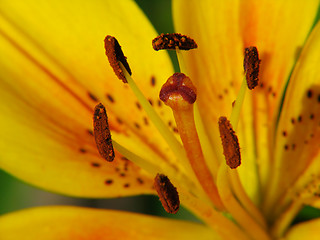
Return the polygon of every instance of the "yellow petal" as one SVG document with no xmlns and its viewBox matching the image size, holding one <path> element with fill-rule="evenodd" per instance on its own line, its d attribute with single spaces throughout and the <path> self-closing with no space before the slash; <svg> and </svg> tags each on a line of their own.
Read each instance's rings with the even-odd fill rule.
<svg viewBox="0 0 320 240">
<path fill-rule="evenodd" d="M 287 240 L 299 240 L 304 239 L 313 240 L 317 240 L 319 239 L 320 219 L 314 219 L 316 220 L 312 220 L 298 224 L 294 226 L 289 230 L 284 239 Z"/>
<path fill-rule="evenodd" d="M 80 239 L 84 240 L 95 239 L 103 240 L 130 239 L 196 239 L 220 239 L 208 228 L 202 225 L 194 223 L 147 216 L 137 214 L 107 210 L 102 210 L 72 207 L 42 207 L 22 211 L 5 215 L 0 218 L 0 233 L 1 239 L 12 240 L 22 239 L 27 240 L 41 239 L 52 240 L 69 240 Z"/>
<path fill-rule="evenodd" d="M 319 156 L 319 150 L 320 130 L 319 126 L 320 116 L 320 73 L 319 69 L 320 59 L 320 24 L 318 23 L 307 42 L 296 65 L 288 86 L 285 97 L 276 134 L 275 151 L 275 161 L 272 170 L 273 174 L 270 178 L 270 190 L 267 196 L 269 200 L 278 205 L 277 199 L 285 193 L 289 189 L 293 189 L 295 183 L 302 174 L 303 178 L 299 180 L 299 186 L 307 188 L 307 184 L 312 184 L 313 181 L 319 178 L 319 171 L 320 167 Z M 294 191 L 289 191 L 294 195 Z"/>
<path fill-rule="evenodd" d="M 156 100 L 161 83 L 172 71 L 169 58 L 164 52 L 154 53 L 150 41 L 157 34 L 133 1 L 92 1 L 88 2 L 68 1 L 40 2 L 31 1 L 2 1 L 0 8 L 0 49 L 2 57 L 0 61 L 1 77 L 0 83 L 1 99 L 0 103 L 1 115 L 0 121 L 2 126 L 0 167 L 29 183 L 58 192 L 72 195 L 98 197 L 151 192 L 151 178 L 119 156 L 113 164 L 107 164 L 99 159 L 91 133 L 93 108 L 98 101 L 104 102 L 107 107 L 113 138 L 143 157 L 156 156 L 147 160 L 153 161 L 170 159 L 172 155 L 162 139 L 138 105 L 129 88 L 115 78 L 104 54 L 103 42 L 105 35 L 110 34 L 118 37 L 132 68 L 134 78 L 153 103 L 157 111 L 174 127 L 171 112 Z"/>
</svg>

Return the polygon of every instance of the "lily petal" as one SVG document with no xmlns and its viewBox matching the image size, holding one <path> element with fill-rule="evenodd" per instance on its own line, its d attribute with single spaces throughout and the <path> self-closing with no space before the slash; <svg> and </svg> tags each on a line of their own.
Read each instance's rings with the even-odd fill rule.
<svg viewBox="0 0 320 240">
<path fill-rule="evenodd" d="M 316 220 L 312 220 L 298 224 L 294 226 L 289 230 L 284 239 L 287 240 L 298 240 L 302 239 L 315 240 L 319 239 L 319 233 L 320 223 L 320 219 L 314 219 Z"/>
<path fill-rule="evenodd" d="M 2 133 L 0 167 L 18 177 L 37 186 L 62 193 L 80 196 L 100 197 L 151 192 L 151 178 L 126 160 L 118 160 L 123 156 L 119 155 L 113 164 L 102 162 L 97 153 L 91 133 L 93 108 L 98 101 L 106 104 L 113 138 L 142 157 L 157 156 L 148 160 L 152 161 L 174 159 L 167 146 L 138 104 L 130 89 L 116 78 L 104 55 L 103 42 L 105 35 L 110 34 L 118 37 L 129 60 L 135 78 L 143 91 L 166 121 L 174 128 L 172 112 L 156 100 L 161 82 L 173 72 L 167 53 L 154 53 L 150 42 L 157 34 L 133 1 L 93 1 L 81 3 L 77 1 L 68 1 L 40 2 L 31 0 L 26 2 L 16 1 L 2 1 L 0 7 L 0 46 L 2 57 L 0 62 L 1 76 L 1 99 L 0 103 L 1 113 L 1 124 L 6 127 Z M 114 185 L 114 191 L 111 182 L 116 183 L 115 177 L 119 183 Z"/>
<path fill-rule="evenodd" d="M 314 181 L 318 181 L 319 175 L 319 148 L 320 130 L 319 126 L 320 118 L 319 112 L 320 108 L 320 73 L 319 69 L 320 59 L 320 24 L 318 23 L 314 29 L 303 50 L 288 85 L 282 109 L 276 136 L 274 165 L 272 166 L 273 174 L 270 178 L 270 190 L 266 197 L 270 200 L 273 199 L 273 204 L 279 204 L 277 201 L 290 187 L 292 194 L 295 194 L 295 184 L 298 180 L 299 188 L 305 188 Z"/>
<path fill-rule="evenodd" d="M 174 5 L 174 19 L 177 30 L 189 35 L 195 39 L 199 46 L 197 50 L 185 54 L 187 68 L 200 93 L 198 98 L 201 114 L 204 120 L 204 124 L 212 129 L 212 122 L 216 122 L 220 115 L 229 115 L 232 109 L 231 104 L 235 99 L 243 77 L 243 48 L 252 45 L 257 46 L 262 60 L 260 78 L 263 85 L 259 87 L 258 93 L 253 93 L 253 101 L 249 95 L 246 100 L 238 131 L 238 135 L 242 149 L 242 165 L 239 170 L 243 184 L 251 197 L 256 199 L 260 182 L 263 189 L 267 183 L 268 170 L 267 166 L 269 157 L 267 149 L 271 149 L 267 144 L 272 136 L 268 136 L 268 131 L 271 127 L 270 123 L 274 116 L 274 110 L 281 99 L 281 93 L 292 68 L 296 60 L 297 51 L 303 44 L 313 23 L 318 7 L 318 1 L 270 1 L 206 1 L 185 1 L 175 0 Z M 218 133 L 215 128 L 210 135 L 213 144 L 219 143 Z"/>
<path fill-rule="evenodd" d="M 167 219 L 117 211 L 92 209 L 72 207 L 41 207 L 4 215 L 0 219 L 0 233 L 1 239 L 11 240 L 20 239 L 45 239 L 49 240 L 88 239 L 110 240 L 123 239 L 197 239 L 220 239 L 208 228 L 202 225 L 195 223 Z"/>
</svg>

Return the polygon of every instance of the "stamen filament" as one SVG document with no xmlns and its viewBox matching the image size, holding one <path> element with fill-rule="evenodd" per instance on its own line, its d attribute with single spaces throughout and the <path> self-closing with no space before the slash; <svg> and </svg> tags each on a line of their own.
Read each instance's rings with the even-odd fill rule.
<svg viewBox="0 0 320 240">
<path fill-rule="evenodd" d="M 173 134 L 155 111 L 133 80 L 130 75 L 126 70 L 124 66 L 120 63 L 121 70 L 122 70 L 129 85 L 141 105 L 154 125 L 165 140 L 179 161 L 181 161 L 181 160 L 186 162 L 186 156 L 182 146 Z"/>
<path fill-rule="evenodd" d="M 261 227 L 243 208 L 238 202 L 235 198 L 230 189 L 230 184 L 227 177 L 228 166 L 225 164 L 221 164 L 218 172 L 217 183 L 218 190 L 222 201 L 228 212 L 232 215 L 239 225 L 249 233 L 253 239 L 266 240 L 270 240 L 267 234 Z"/>
<path fill-rule="evenodd" d="M 185 74 L 188 75 L 187 69 L 185 63 L 182 53 L 179 48 L 180 47 L 176 46 L 176 53 L 179 65 L 180 71 L 180 72 Z"/>
<path fill-rule="evenodd" d="M 267 226 L 264 218 L 260 211 L 248 196 L 244 189 L 239 177 L 238 171 L 235 171 L 235 169 L 228 169 L 228 172 L 233 191 L 235 195 L 239 201 L 250 215 L 266 230 Z"/>
<path fill-rule="evenodd" d="M 194 112 L 196 129 L 199 137 L 200 142 L 206 162 L 208 166 L 210 171 L 213 175 L 214 178 L 216 179 L 217 172 L 219 167 L 219 160 L 216 155 L 214 151 L 215 148 L 212 145 L 207 134 L 207 132 L 203 123 L 202 120 L 197 102 L 194 105 Z"/>
<path fill-rule="evenodd" d="M 240 114 L 245 97 L 247 90 L 247 83 L 245 74 L 239 91 L 239 92 L 235 101 L 234 104 L 229 120 L 235 131 L 236 131 L 240 116 Z"/>
<path fill-rule="evenodd" d="M 203 221 L 220 235 L 223 239 L 234 240 L 248 240 L 249 238 L 243 230 L 241 229 L 230 219 L 221 213 L 194 196 L 184 189 L 179 189 L 179 193 L 181 202 L 196 215 L 200 217 Z"/>
<path fill-rule="evenodd" d="M 194 183 L 194 182 L 191 181 L 190 177 L 183 173 L 179 171 L 178 171 L 173 167 L 163 162 L 159 159 L 159 161 L 157 161 L 157 164 L 153 164 L 149 161 L 148 161 L 132 152 L 114 140 L 112 140 L 113 147 L 121 154 L 128 159 L 133 162 L 138 166 L 148 172 L 150 175 L 155 176 L 159 173 L 164 173 L 169 176 L 172 181 L 177 182 L 178 182 L 183 186 L 189 189 L 192 193 L 197 193 L 197 189 Z"/>
</svg>

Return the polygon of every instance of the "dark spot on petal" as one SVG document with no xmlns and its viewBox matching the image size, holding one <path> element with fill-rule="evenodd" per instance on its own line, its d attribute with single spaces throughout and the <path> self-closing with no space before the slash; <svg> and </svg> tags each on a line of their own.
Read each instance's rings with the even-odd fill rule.
<svg viewBox="0 0 320 240">
<path fill-rule="evenodd" d="M 119 172 L 120 170 L 119 166 L 118 168 L 117 166 L 115 169 L 116 172 Z"/>
<path fill-rule="evenodd" d="M 123 121 L 119 118 L 117 116 L 116 120 L 119 124 L 123 124 Z"/>
<path fill-rule="evenodd" d="M 291 123 L 294 124 L 295 124 L 295 119 L 293 118 L 291 118 Z"/>
<path fill-rule="evenodd" d="M 228 89 L 224 89 L 224 93 L 227 94 L 229 93 Z"/>
<path fill-rule="evenodd" d="M 153 107 L 153 103 L 152 99 L 148 99 L 148 100 L 151 106 L 152 105 Z"/>
<path fill-rule="evenodd" d="M 120 173 L 119 176 L 121 177 L 125 177 L 127 175 L 124 173 Z"/>
<path fill-rule="evenodd" d="M 168 126 L 171 127 L 172 126 L 172 122 L 170 121 L 168 121 Z"/>
<path fill-rule="evenodd" d="M 158 106 L 161 107 L 162 105 L 162 101 L 160 100 L 158 100 Z"/>
<path fill-rule="evenodd" d="M 154 87 L 156 83 L 156 79 L 155 76 L 152 76 L 151 79 L 151 86 L 153 86 Z"/>
<path fill-rule="evenodd" d="M 300 114 L 298 117 L 298 122 L 302 122 L 302 116 Z"/>
<path fill-rule="evenodd" d="M 93 136 L 93 130 L 89 129 L 88 128 L 87 133 L 92 136 Z"/>
<path fill-rule="evenodd" d="M 309 116 L 312 121 L 314 118 L 314 114 L 310 114 L 310 116 Z"/>
<path fill-rule="evenodd" d="M 285 150 L 288 150 L 289 148 L 290 147 L 286 144 L 284 147 Z"/>
<path fill-rule="evenodd" d="M 287 136 L 287 132 L 285 131 L 283 131 L 282 134 L 285 138 Z"/>
<path fill-rule="evenodd" d="M 173 131 L 176 133 L 178 133 L 178 129 L 175 127 L 174 126 Z"/>
<path fill-rule="evenodd" d="M 95 162 L 91 162 L 91 166 L 94 167 L 100 167 L 101 165 L 100 164 Z"/>
<path fill-rule="evenodd" d="M 307 96 L 308 98 L 312 98 L 313 94 L 312 90 L 310 88 L 307 92 Z"/>
<path fill-rule="evenodd" d="M 141 178 L 137 178 L 137 182 L 140 184 L 143 184 L 144 182 Z"/>
<path fill-rule="evenodd" d="M 109 179 L 105 181 L 106 186 L 107 185 L 111 185 L 113 182 L 113 180 L 111 179 Z"/>
<path fill-rule="evenodd" d="M 147 117 L 145 117 L 143 118 L 144 122 L 145 125 L 149 125 L 149 123 Z"/>
<path fill-rule="evenodd" d="M 222 100 L 223 99 L 223 95 L 219 94 L 218 97 L 218 99 Z"/>
<path fill-rule="evenodd" d="M 139 124 L 138 123 L 134 123 L 134 124 L 137 129 L 140 129 L 141 128 Z"/>
<path fill-rule="evenodd" d="M 113 95 L 107 94 L 106 95 L 107 99 L 112 103 L 116 102 L 115 101 L 113 97 L 111 96 Z"/>
<path fill-rule="evenodd" d="M 79 151 L 82 153 L 86 153 L 88 151 L 84 148 L 79 148 Z"/>
<path fill-rule="evenodd" d="M 142 108 L 139 102 L 136 102 L 136 106 L 140 111 Z"/>
<path fill-rule="evenodd" d="M 122 186 L 125 188 L 129 188 L 131 186 L 129 185 L 131 184 L 127 183 Z"/>
<path fill-rule="evenodd" d="M 91 93 L 89 92 L 87 93 L 90 99 L 95 102 L 98 102 L 98 98 L 94 95 Z"/>
</svg>

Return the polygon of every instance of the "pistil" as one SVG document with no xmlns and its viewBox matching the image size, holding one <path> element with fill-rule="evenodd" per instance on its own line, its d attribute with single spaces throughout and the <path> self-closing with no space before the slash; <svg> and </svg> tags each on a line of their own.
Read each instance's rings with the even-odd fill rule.
<svg viewBox="0 0 320 240">
<path fill-rule="evenodd" d="M 167 105 L 171 107 L 179 132 L 182 141 L 188 157 L 189 162 L 199 181 L 202 187 L 216 207 L 222 209 L 223 205 L 218 194 L 217 188 L 215 184 L 212 176 L 206 164 L 204 157 L 195 125 L 194 119 L 193 104 L 196 99 L 196 89 L 189 78 L 182 73 L 176 73 L 172 76 L 171 76 L 163 86 L 160 92 L 160 99 Z"/>
</svg>

